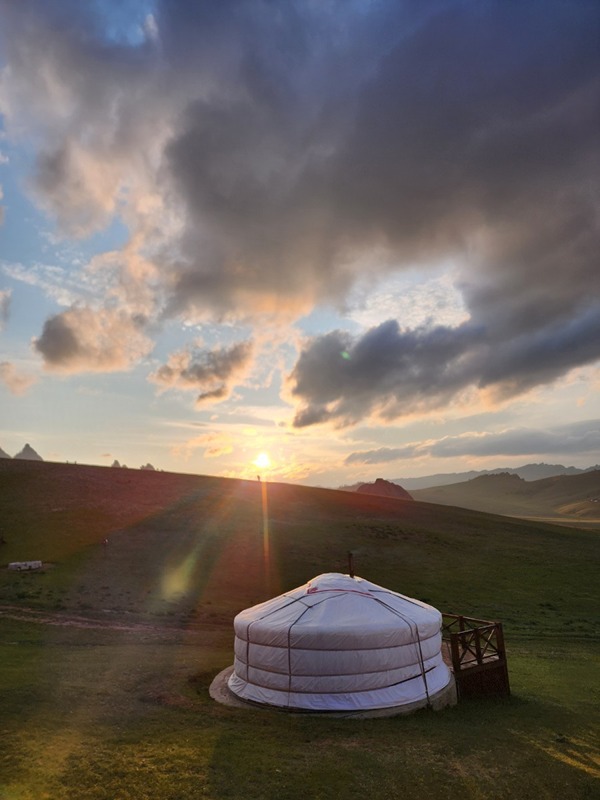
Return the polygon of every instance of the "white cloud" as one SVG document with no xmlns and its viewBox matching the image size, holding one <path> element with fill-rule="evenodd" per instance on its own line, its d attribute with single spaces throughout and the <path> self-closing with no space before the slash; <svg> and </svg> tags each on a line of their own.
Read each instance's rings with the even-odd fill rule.
<svg viewBox="0 0 600 800">
<path fill-rule="evenodd" d="M 37 262 L 27 265 L 21 263 L 0 261 L 0 266 L 5 275 L 14 280 L 39 289 L 48 297 L 55 301 L 60 306 L 70 306 L 78 302 L 91 300 L 101 295 L 101 286 L 99 282 L 95 285 L 84 273 L 70 269 L 65 266 Z"/>
<path fill-rule="evenodd" d="M 11 393 L 15 395 L 23 395 L 36 383 L 37 379 L 29 374 L 23 372 L 17 369 L 13 363 L 6 361 L 0 362 L 0 380 Z"/>
<path fill-rule="evenodd" d="M 347 305 L 348 309 L 347 316 L 364 328 L 374 327 L 387 319 L 396 319 L 403 328 L 412 329 L 434 325 L 442 325 L 455 328 L 470 317 L 461 293 L 455 283 L 456 278 L 454 269 L 450 267 L 448 271 L 438 276 L 427 279 L 426 274 L 410 272 L 378 281 L 375 287 L 365 290 L 364 284 L 358 283 L 350 295 Z"/>
</svg>

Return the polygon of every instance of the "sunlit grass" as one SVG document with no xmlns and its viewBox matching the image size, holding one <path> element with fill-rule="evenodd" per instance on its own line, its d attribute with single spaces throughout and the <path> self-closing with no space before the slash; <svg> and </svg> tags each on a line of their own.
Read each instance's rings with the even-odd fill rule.
<svg viewBox="0 0 600 800">
<path fill-rule="evenodd" d="M 376 720 L 340 720 L 252 709 L 240 710 L 214 704 L 207 692 L 211 678 L 230 658 L 228 633 L 214 634 L 206 646 L 126 640 L 116 643 L 112 634 L 91 635 L 86 630 L 72 633 L 0 622 L 2 677 L 2 750 L 0 754 L 0 796 L 26 798 L 153 798 L 270 798 L 361 798 L 367 793 L 376 800 L 397 796 L 409 798 L 504 797 L 580 798 L 593 797 L 599 728 L 597 719 L 590 714 L 590 691 L 597 669 L 598 647 L 573 643 L 559 647 L 543 642 L 522 643 L 511 658 L 512 699 L 467 703 L 441 713 L 422 712 L 410 717 Z M 553 670 L 553 681 L 545 680 L 553 662 L 567 668 Z"/>
</svg>

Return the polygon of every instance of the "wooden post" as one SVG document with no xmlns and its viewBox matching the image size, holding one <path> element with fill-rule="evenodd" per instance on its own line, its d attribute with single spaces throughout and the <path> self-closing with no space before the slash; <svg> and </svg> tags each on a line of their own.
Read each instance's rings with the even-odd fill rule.
<svg viewBox="0 0 600 800">
<path fill-rule="evenodd" d="M 502 663 L 506 689 L 506 696 L 511 696 L 510 687 L 504 640 L 502 623 L 496 623 L 496 629 L 497 637 L 496 635 L 498 653 L 499 659 Z"/>
<path fill-rule="evenodd" d="M 479 627 L 474 629 L 475 639 L 475 645 L 477 664 L 480 665 L 483 663 L 482 657 L 481 646 L 481 640 Z"/>
<path fill-rule="evenodd" d="M 459 650 L 459 638 L 457 634 L 453 633 L 450 639 L 451 651 L 453 667 L 456 676 L 461 668 L 461 664 Z"/>
</svg>

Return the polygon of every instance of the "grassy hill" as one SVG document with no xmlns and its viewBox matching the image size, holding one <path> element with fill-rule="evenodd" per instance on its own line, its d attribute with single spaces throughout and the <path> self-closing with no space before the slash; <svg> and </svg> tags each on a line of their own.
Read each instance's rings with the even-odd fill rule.
<svg viewBox="0 0 600 800">
<path fill-rule="evenodd" d="M 0 462 L 0 513 L 5 544 L 0 545 L 0 704 L 3 710 L 0 756 L 0 797 L 163 800 L 205 797 L 267 799 L 393 797 L 442 799 L 465 795 L 489 800 L 525 796 L 570 799 L 592 797 L 598 768 L 598 720 L 592 716 L 600 641 L 596 580 L 600 541 L 597 533 L 430 504 L 297 486 L 72 465 Z M 217 706 L 207 695 L 212 677 L 231 662 L 234 613 L 326 571 L 347 571 L 347 551 L 353 551 L 357 575 L 427 601 L 444 610 L 504 621 L 513 696 L 509 701 L 470 702 L 443 713 L 385 720 L 346 721 Z M 9 561 L 36 558 L 46 562 L 43 573 L 15 573 L 4 568 Z"/>
<path fill-rule="evenodd" d="M 347 571 L 347 552 L 354 551 L 357 573 L 393 589 L 425 599 L 444 610 L 502 619 L 517 630 L 536 625 L 541 629 L 590 632 L 590 620 L 578 616 L 578 609 L 592 602 L 598 535 L 429 504 L 300 486 L 71 465 L 4 462 L 0 477 L 4 545 L 0 545 L 0 563 L 39 558 L 50 565 L 44 574 L 25 576 L 6 571 L 0 573 L 0 602 L 22 602 L 50 608 L 122 612 L 163 616 L 220 614 L 229 617 L 242 608 L 297 585 L 324 571 Z M 545 586 L 565 586 L 575 573 L 578 577 L 570 592 L 550 615 L 538 601 Z M 263 491 L 267 502 L 267 531 L 263 514 Z"/>
<path fill-rule="evenodd" d="M 574 475 L 559 475 L 535 481 L 526 481 L 515 475 L 505 473 L 498 475 L 485 475 L 461 483 L 411 491 L 414 498 L 421 501 L 474 509 L 490 513 L 514 516 L 547 518 L 562 523 L 594 525 L 600 527 L 600 470 Z"/>
</svg>

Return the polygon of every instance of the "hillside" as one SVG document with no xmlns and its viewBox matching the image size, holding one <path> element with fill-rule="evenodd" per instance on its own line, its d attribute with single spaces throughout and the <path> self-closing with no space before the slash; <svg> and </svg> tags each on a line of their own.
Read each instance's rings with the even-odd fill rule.
<svg viewBox="0 0 600 800">
<path fill-rule="evenodd" d="M 415 500 L 478 510 L 490 513 L 524 517 L 535 517 L 576 524 L 600 524 L 600 470 L 573 475 L 561 475 L 534 481 L 526 481 L 514 474 L 486 475 L 461 483 L 412 491 Z"/>
<path fill-rule="evenodd" d="M 0 602 L 90 612 L 169 616 L 192 615 L 196 619 L 230 621 L 237 611 L 327 571 L 347 571 L 348 550 L 354 553 L 356 573 L 373 581 L 432 603 L 444 610 L 501 619 L 516 630 L 537 618 L 541 629 L 588 630 L 592 623 L 575 612 L 590 602 L 600 540 L 596 534 L 424 503 L 300 486 L 153 472 L 5 460 L 0 467 L 0 506 L 4 544 L 0 544 L 0 566 L 16 560 L 41 559 L 50 566 L 44 574 L 24 575 L 0 569 Z M 540 591 L 544 596 L 552 585 L 563 594 L 560 609 L 547 616 L 539 604 Z"/>
<path fill-rule="evenodd" d="M 517 797 L 554 798 L 573 800 L 596 795 L 598 723 L 590 711 L 599 653 L 600 621 L 596 599 L 600 538 L 597 533 L 425 503 L 274 483 L 10 460 L 0 467 L 0 688 L 3 740 L 0 756 L 0 797 L 109 800 L 118 797 L 193 800 L 201 794 L 214 800 L 297 800 L 308 797 L 382 800 L 474 796 L 486 800 Z M 465 701 L 443 712 L 385 719 L 351 720 L 219 705 L 209 695 L 210 682 L 233 661 L 233 616 L 241 609 L 296 586 L 324 571 L 346 571 L 349 550 L 359 575 L 447 611 L 503 621 L 507 646 L 512 698 Z M 5 569 L 8 561 L 43 557 L 43 571 L 19 573 Z"/>
</svg>

